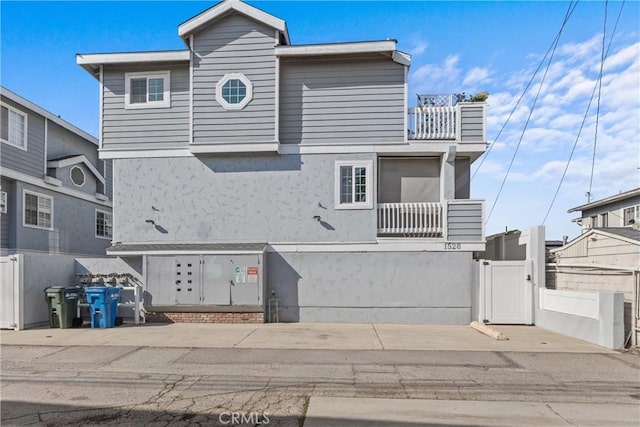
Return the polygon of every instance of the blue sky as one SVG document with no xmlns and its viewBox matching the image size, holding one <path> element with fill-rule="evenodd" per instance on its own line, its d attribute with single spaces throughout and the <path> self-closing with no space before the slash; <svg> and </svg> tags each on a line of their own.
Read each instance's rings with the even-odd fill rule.
<svg viewBox="0 0 640 427">
<path fill-rule="evenodd" d="M 409 92 L 412 104 L 416 93 L 448 93 L 488 91 L 488 140 L 492 142 L 557 34 L 570 3 L 564 1 L 542 2 L 436 2 L 424 1 L 402 2 L 322 2 L 248 1 L 251 4 L 286 21 L 293 44 L 367 40 L 398 39 L 398 49 L 413 54 Z M 216 3 L 211 1 L 77 2 L 1 1 L 1 76 L 2 85 L 96 136 L 98 124 L 98 83 L 75 63 L 75 53 L 86 53 L 181 49 L 185 47 L 177 33 L 177 25 Z M 524 229 L 542 222 L 563 172 L 599 72 L 605 7 L 605 1 L 580 1 L 565 27 L 544 84 L 540 87 L 541 71 L 472 182 L 472 197 L 486 199 L 487 214 L 493 204 L 519 140 L 521 145 L 503 190 L 487 226 L 487 234 L 515 228 Z M 594 200 L 640 186 L 640 2 L 626 1 L 604 68 L 592 195 Z M 559 239 L 563 235 L 576 236 L 580 231 L 565 210 L 586 202 L 591 172 L 596 104 L 594 100 L 560 193 L 546 222 L 548 239 Z M 606 45 L 610 39 L 622 2 L 609 0 L 607 7 Z M 520 137 L 537 89 L 541 92 L 526 133 Z"/>
</svg>

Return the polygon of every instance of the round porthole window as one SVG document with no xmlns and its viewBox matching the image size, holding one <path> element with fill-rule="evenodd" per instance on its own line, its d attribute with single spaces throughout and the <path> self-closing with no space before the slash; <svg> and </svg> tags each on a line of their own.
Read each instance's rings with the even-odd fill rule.
<svg viewBox="0 0 640 427">
<path fill-rule="evenodd" d="M 79 167 L 75 166 L 71 168 L 70 173 L 70 177 L 72 182 L 77 186 L 83 186 L 85 183 L 85 174 L 83 170 Z"/>
<path fill-rule="evenodd" d="M 251 101 L 253 94 L 253 89 L 251 81 L 243 74 L 239 73 L 233 73 L 231 74 L 226 74 L 216 85 L 216 99 L 221 106 L 227 110 L 242 109 Z"/>
</svg>

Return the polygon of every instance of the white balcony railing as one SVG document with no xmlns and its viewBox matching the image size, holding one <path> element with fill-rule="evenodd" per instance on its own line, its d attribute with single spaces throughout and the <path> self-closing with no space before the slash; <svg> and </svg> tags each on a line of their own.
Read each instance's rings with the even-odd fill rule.
<svg viewBox="0 0 640 427">
<path fill-rule="evenodd" d="M 410 108 L 408 111 L 409 117 L 408 121 L 409 129 L 408 129 L 410 139 L 432 140 L 455 140 L 456 136 L 457 128 L 456 124 L 458 107 L 454 106 L 444 106 L 426 107 L 422 107 Z"/>
<path fill-rule="evenodd" d="M 423 202 L 421 203 L 381 203 L 377 205 L 378 217 L 378 235 L 393 235 L 405 237 L 442 237 L 443 229 L 443 224 L 442 207 L 441 203 L 433 203 Z"/>
</svg>

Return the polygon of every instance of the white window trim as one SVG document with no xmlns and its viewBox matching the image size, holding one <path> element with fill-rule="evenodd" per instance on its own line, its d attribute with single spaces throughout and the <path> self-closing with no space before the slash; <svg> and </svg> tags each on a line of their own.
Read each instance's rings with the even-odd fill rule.
<svg viewBox="0 0 640 427">
<path fill-rule="evenodd" d="M 358 160 L 354 161 L 335 161 L 334 188 L 334 209 L 338 210 L 357 209 L 373 209 L 373 161 L 369 160 Z M 340 168 L 345 166 L 351 166 L 352 168 L 363 167 L 366 169 L 366 202 L 340 203 Z M 354 186 L 355 184 L 355 177 L 354 179 Z"/>
<path fill-rule="evenodd" d="M 0 103 L 1 106 L 7 108 L 8 110 L 23 116 L 24 120 L 24 127 L 23 146 L 17 145 L 0 137 L 0 141 L 7 144 L 11 146 L 22 150 L 27 152 L 28 130 L 28 115 L 24 112 L 9 105 L 4 103 Z M 7 122 L 7 127 L 9 124 Z"/>
<path fill-rule="evenodd" d="M 69 170 L 69 176 L 72 183 L 77 187 L 82 187 L 85 185 L 86 181 L 86 174 L 83 169 L 78 166 L 72 166 Z M 81 172 L 83 177 L 83 181 L 82 184 L 78 184 L 73 180 L 72 173 L 74 169 L 79 169 Z"/>
<path fill-rule="evenodd" d="M 0 214 L 6 214 L 7 212 L 8 198 L 7 192 L 4 191 L 0 191 Z"/>
<path fill-rule="evenodd" d="M 96 238 L 103 239 L 111 241 L 113 238 L 113 214 L 114 213 L 99 209 L 95 209 L 95 214 L 94 233 Z M 97 223 L 98 219 L 97 217 L 99 212 L 111 216 L 111 223 L 112 235 L 110 236 L 104 236 L 98 235 L 97 230 Z"/>
<path fill-rule="evenodd" d="M 48 195 L 28 190 L 23 190 L 22 215 L 22 223 L 23 227 L 32 228 L 36 229 L 43 230 L 53 231 L 54 227 L 54 198 Z M 51 214 L 50 227 L 45 227 L 26 223 L 26 194 L 37 196 L 35 197 L 50 199 L 51 203 Z"/>
<path fill-rule="evenodd" d="M 163 70 L 165 71 L 143 72 L 137 72 L 125 73 L 125 109 L 138 109 L 161 108 L 170 108 L 170 70 Z M 131 79 L 143 77 L 147 79 L 147 99 L 149 94 L 148 89 L 148 80 L 151 78 L 161 78 L 164 80 L 163 85 L 164 90 L 163 93 L 163 101 L 147 101 L 144 103 L 130 103 L 130 93 Z"/>
<path fill-rule="evenodd" d="M 216 101 L 226 110 L 239 110 L 244 109 L 253 98 L 253 86 L 251 81 L 242 73 L 229 73 L 231 74 L 226 74 L 220 79 L 216 85 Z M 230 80 L 234 80 L 235 79 L 240 80 L 246 87 L 246 96 L 239 104 L 229 104 L 222 96 L 222 86 Z"/>
</svg>

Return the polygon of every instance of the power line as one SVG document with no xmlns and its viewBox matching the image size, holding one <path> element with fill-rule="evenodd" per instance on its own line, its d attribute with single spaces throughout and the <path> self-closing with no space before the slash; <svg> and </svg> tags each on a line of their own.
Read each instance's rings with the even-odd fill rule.
<svg viewBox="0 0 640 427">
<path fill-rule="evenodd" d="M 594 87 L 578 133 L 573 145 L 571 152 L 559 183 L 542 223 L 544 225 L 552 209 L 560 190 L 572 159 L 587 117 L 598 85 L 602 78 L 603 69 L 601 67 L 599 76 Z M 607 59 L 614 36 L 616 32 L 623 8 L 626 0 L 623 0 L 615 23 L 603 61 Z"/>
<path fill-rule="evenodd" d="M 539 84 L 539 87 L 530 109 L 529 113 L 512 157 L 508 168 L 492 206 L 485 222 L 486 224 L 488 222 L 496 206 L 516 157 L 522 142 L 539 97 L 545 80 L 547 75 L 562 33 L 572 11 L 570 4 L 561 27 L 554 41 L 553 47 L 545 71 Z"/>
<path fill-rule="evenodd" d="M 605 58 L 605 50 L 606 30 L 608 6 L 608 0 L 605 3 L 604 19 L 602 45 L 601 59 L 598 90 L 597 104 L 595 128 L 592 160 L 590 180 L 588 193 L 588 202 L 592 201 L 591 200 L 591 196 L 594 172 L 596 153 L 599 119 L 601 95 L 602 83 L 602 79 L 603 69 Z"/>
<path fill-rule="evenodd" d="M 489 147 L 482 157 L 481 161 L 472 175 L 471 180 L 472 181 L 478 172 L 505 128 L 522 100 L 526 94 L 549 54 L 557 43 L 564 27 L 573 12 L 579 1 L 579 0 L 572 6 L 573 1 L 570 2 L 569 9 L 566 14 L 561 28 L 556 37 L 549 47 L 543 58 L 541 60 L 517 101 L 497 135 L 489 146 Z"/>
</svg>

